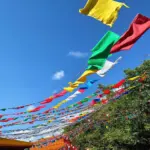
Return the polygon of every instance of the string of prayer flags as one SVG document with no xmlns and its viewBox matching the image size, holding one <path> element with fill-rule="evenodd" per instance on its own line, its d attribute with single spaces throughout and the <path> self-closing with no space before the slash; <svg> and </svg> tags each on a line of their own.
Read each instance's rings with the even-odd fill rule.
<svg viewBox="0 0 150 150">
<path fill-rule="evenodd" d="M 69 91 L 67 92 L 71 92 L 79 86 L 79 83 L 75 82 L 77 83 L 73 83 L 69 82 L 69 84 L 68 82 L 69 86 L 64 88 L 64 90 Z"/>
<path fill-rule="evenodd" d="M 90 108 L 89 106 L 87 107 L 86 105 L 86 107 L 75 110 L 77 109 L 75 109 L 69 112 L 67 110 L 66 114 L 63 114 L 61 113 L 57 115 L 62 116 L 60 117 L 46 116 L 42 118 L 35 118 L 30 121 L 27 121 L 32 118 L 27 118 L 23 120 L 15 122 L 8 124 L 2 125 L 1 128 L 12 126 L 17 125 L 32 124 L 37 121 L 45 121 L 51 119 L 55 120 L 61 118 L 66 117 L 64 116 L 68 116 L 72 114 L 81 112 L 82 111 L 88 110 Z M 12 119 L 2 119 L 5 121 L 1 121 L 4 123 L 9 121 L 10 120 L 14 120 L 19 118 L 14 118 Z M 34 128 L 41 126 L 45 126 L 43 127 L 47 126 L 45 123 L 43 124 L 39 124 L 41 125 L 31 127 L 31 129 L 31 131 L 33 127 Z M 21 129 L 19 130 L 9 130 L 10 132 L 13 131 L 18 131 L 23 130 Z M 26 130 L 30 130 L 30 129 L 24 129 Z"/>
<path fill-rule="evenodd" d="M 23 120 L 26 121 L 29 119 L 36 120 L 37 116 L 40 120 L 42 116 L 42 115 L 47 114 L 45 115 L 49 115 L 49 113 L 54 113 L 58 115 L 66 112 L 70 110 L 64 109 L 60 109 L 64 112 L 60 112 L 60 110 L 57 111 L 54 110 L 54 108 L 56 109 L 62 105 L 64 103 L 70 100 L 71 100 L 77 96 L 77 95 L 82 93 L 87 89 L 94 83 L 99 80 L 92 80 L 85 86 L 78 89 L 80 90 L 76 92 L 65 100 L 64 100 L 56 105 L 56 107 L 52 108 L 49 109 L 42 113 L 39 113 L 35 115 L 32 115 L 20 116 L 22 114 L 34 112 L 36 112 L 46 107 L 44 106 L 46 105 L 42 105 L 37 107 L 33 109 L 28 112 L 22 112 L 11 114 L 6 114 L 0 115 L 1 117 L 9 115 L 17 115 L 17 117 L 13 118 L 10 118 L 0 119 L 0 122 L 6 122 L 18 119 L 18 117 L 20 118 L 22 117 L 26 118 Z M 81 104 L 88 102 L 93 96 L 97 96 L 97 98 L 104 99 L 108 99 L 103 96 L 106 95 L 110 94 L 110 89 L 105 89 L 102 94 L 98 94 L 99 91 L 97 91 L 91 95 L 76 103 L 70 106 L 68 106 L 68 108 L 77 107 L 75 108 L 79 109 L 81 108 L 76 108 L 83 105 Z M 123 79 L 113 86 L 111 90 L 114 91 L 115 93 L 115 96 L 120 96 L 125 90 L 123 86 L 125 79 Z M 141 74 L 143 75 L 138 75 L 138 76 L 127 79 L 125 80 L 130 80 L 132 81 L 138 79 L 142 78 L 140 77 L 145 77 L 145 74 Z M 135 86 L 133 87 L 129 87 L 128 90 L 130 90 L 135 87 Z M 116 88 L 115 91 L 114 90 L 113 88 Z M 58 113 L 55 113 L 56 112 Z M 11 124 L 10 125 L 11 127 Z"/>
<path fill-rule="evenodd" d="M 107 61 L 107 59 L 110 54 L 110 50 L 113 45 L 119 40 L 119 35 L 116 34 L 110 31 L 108 31 L 95 47 L 92 50 L 93 53 L 88 62 L 88 69 L 72 84 L 73 83 L 68 83 L 71 85 L 68 87 L 64 88 L 66 91 L 71 92 L 78 86 L 80 85 L 78 84 L 82 84 L 87 81 L 87 76 L 91 75 L 92 74 L 96 73 L 102 77 L 105 76 L 106 72 L 108 72 L 114 65 L 118 63 L 118 61 L 123 57 L 119 57 L 114 63 L 109 61 Z"/>
<path fill-rule="evenodd" d="M 78 102 L 77 102 L 74 104 L 68 106 L 68 108 L 72 108 L 87 102 L 93 97 L 97 96 L 98 91 L 97 93 L 97 91 L 95 92 L 91 95 L 86 97 L 82 100 Z"/>
<path fill-rule="evenodd" d="M 52 96 L 50 97 L 45 99 L 44 101 L 40 102 L 40 104 L 46 104 L 52 102 L 54 98 Z"/>
<path fill-rule="evenodd" d="M 93 17 L 94 18 L 111 27 L 112 27 L 112 26 L 116 20 L 118 16 L 119 11 L 123 5 L 124 6 L 127 8 L 129 7 L 123 3 L 114 1 L 115 0 L 88 0 L 85 6 L 83 6 L 85 7 L 81 9 L 78 11 L 82 14 Z"/>
<path fill-rule="evenodd" d="M 52 96 L 51 96 L 48 98 L 41 102 L 39 103 L 42 104 L 46 104 L 51 102 L 55 99 L 63 96 L 68 93 L 67 92 L 66 90 L 62 90 L 61 92 L 57 93 Z"/>
<path fill-rule="evenodd" d="M 102 37 L 102 38 L 98 43 L 92 50 L 92 54 L 88 61 L 88 68 L 86 69 L 91 70 L 97 70 L 97 71 L 103 68 L 104 65 L 106 61 L 110 54 L 110 51 L 113 45 L 119 40 L 120 36 L 113 32 L 109 31 Z"/>
<path fill-rule="evenodd" d="M 139 38 L 150 28 L 150 18 L 147 17 L 142 15 L 143 14 L 137 14 L 137 15 L 134 19 L 132 23 L 131 23 L 129 28 L 121 37 L 118 41 L 112 48 L 110 52 L 111 53 L 120 52 L 118 51 L 124 50 L 128 50 L 132 48 L 132 47 Z"/>
<path fill-rule="evenodd" d="M 67 92 L 66 90 L 63 90 L 58 93 L 54 94 L 55 95 L 48 97 L 50 98 L 47 98 L 43 101 L 35 103 L 24 105 L 10 108 L 6 108 L 0 109 L 2 111 L 6 111 L 8 109 L 20 109 L 36 104 L 40 104 L 38 103 L 43 104 L 47 104 L 51 102 L 55 99 L 65 95 Z M 22 114 L 25 112 L 20 113 Z M 18 113 L 18 115 L 19 115 L 19 114 Z"/>
<path fill-rule="evenodd" d="M 64 90 L 68 91 L 68 92 L 72 92 L 73 90 L 79 86 L 80 83 L 82 83 L 82 82 L 81 82 L 77 80 L 76 82 L 73 83 L 69 82 L 69 86 L 64 88 Z M 87 82 L 85 87 L 89 88 L 89 86 L 90 86 L 95 83 L 97 80 L 92 80 Z M 83 83 L 84 83 L 84 82 Z"/>
</svg>

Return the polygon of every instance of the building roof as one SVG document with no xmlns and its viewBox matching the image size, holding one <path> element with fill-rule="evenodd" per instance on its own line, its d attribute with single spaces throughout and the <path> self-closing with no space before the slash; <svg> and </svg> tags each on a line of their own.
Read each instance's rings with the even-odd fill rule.
<svg viewBox="0 0 150 150">
<path fill-rule="evenodd" d="M 3 138 L 0 138 L 0 149 L 5 150 L 24 150 L 25 148 L 29 148 L 33 145 L 31 144 L 33 143 L 20 141 L 7 139 Z"/>
</svg>

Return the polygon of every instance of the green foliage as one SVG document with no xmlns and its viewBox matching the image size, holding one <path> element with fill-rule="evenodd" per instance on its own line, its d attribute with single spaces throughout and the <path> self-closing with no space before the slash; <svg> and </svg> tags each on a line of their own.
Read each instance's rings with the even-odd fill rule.
<svg viewBox="0 0 150 150">
<path fill-rule="evenodd" d="M 138 67 L 133 70 L 128 69 L 124 71 L 126 75 L 126 79 L 140 75 L 144 74 L 147 78 L 143 81 L 139 82 L 138 79 L 134 81 L 127 81 L 125 86 L 135 86 L 128 95 L 121 96 L 116 102 L 111 102 L 100 110 L 94 113 L 90 118 L 93 123 L 93 128 L 87 130 L 72 138 L 73 144 L 77 146 L 82 150 L 86 149 L 95 150 L 150 150 L 150 103 L 148 102 L 150 99 L 150 60 L 146 60 L 142 65 Z M 67 127 L 65 130 L 66 132 L 71 131 L 73 132 L 79 128 L 86 125 L 87 121 L 82 121 L 82 122 L 70 127 Z M 100 89 L 105 89 L 111 86 L 106 87 L 102 85 L 98 85 Z M 99 123 L 97 126 L 96 123 L 101 121 L 105 121 L 105 123 Z M 110 98 L 114 95 L 111 93 L 108 98 Z"/>
</svg>

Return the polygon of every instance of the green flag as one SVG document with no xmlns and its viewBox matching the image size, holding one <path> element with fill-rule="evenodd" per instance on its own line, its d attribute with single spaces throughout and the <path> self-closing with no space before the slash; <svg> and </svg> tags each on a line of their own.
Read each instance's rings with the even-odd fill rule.
<svg viewBox="0 0 150 150">
<path fill-rule="evenodd" d="M 2 108 L 4 109 L 0 109 L 2 111 L 6 111 L 6 108 Z"/>
<path fill-rule="evenodd" d="M 24 118 L 24 121 L 28 121 L 29 119 L 30 118 L 26 118 L 25 120 Z"/>
<path fill-rule="evenodd" d="M 93 70 L 98 70 L 102 69 L 103 65 L 104 67 L 105 62 L 109 56 L 110 55 L 110 51 L 113 45 L 119 40 L 120 36 L 115 33 L 114 33 L 110 31 L 108 31 L 103 37 L 92 50 L 92 54 L 88 61 L 88 68 L 86 69 Z"/>
</svg>

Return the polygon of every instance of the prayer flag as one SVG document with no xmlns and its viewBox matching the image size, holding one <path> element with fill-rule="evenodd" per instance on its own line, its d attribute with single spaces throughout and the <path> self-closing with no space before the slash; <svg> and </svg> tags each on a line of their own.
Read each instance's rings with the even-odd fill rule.
<svg viewBox="0 0 150 150">
<path fill-rule="evenodd" d="M 104 77 L 107 72 L 115 65 L 119 62 L 120 59 L 122 59 L 122 57 L 120 57 L 114 62 L 113 62 L 106 60 L 105 64 L 104 64 L 103 68 L 96 72 L 100 77 Z"/>
<path fill-rule="evenodd" d="M 128 8 L 129 7 L 124 4 L 124 3 L 113 1 L 115 0 L 88 0 L 84 8 L 83 8 L 78 11 L 82 14 L 93 17 L 94 18 L 111 27 L 112 27 L 113 24 L 116 20 L 118 16 L 119 10 L 120 10 L 122 6 L 124 6 Z"/>
<path fill-rule="evenodd" d="M 112 48 L 110 52 L 113 53 L 118 52 L 122 50 L 127 50 L 131 49 L 135 42 L 150 28 L 150 18 L 147 17 L 140 14 L 138 14 L 134 19 L 132 23 L 131 23 L 129 28 L 121 37 L 118 41 Z"/>
<path fill-rule="evenodd" d="M 125 83 L 125 79 L 122 80 L 117 83 L 118 84 L 113 85 L 112 89 L 113 88 L 118 88 L 124 84 Z"/>
<path fill-rule="evenodd" d="M 92 50 L 92 56 L 89 58 L 88 63 L 88 70 L 98 70 L 102 69 L 107 59 L 110 54 L 110 51 L 112 47 L 119 39 L 120 38 L 118 34 L 117 36 L 117 34 L 110 31 L 108 31 L 98 43 Z"/>
</svg>

